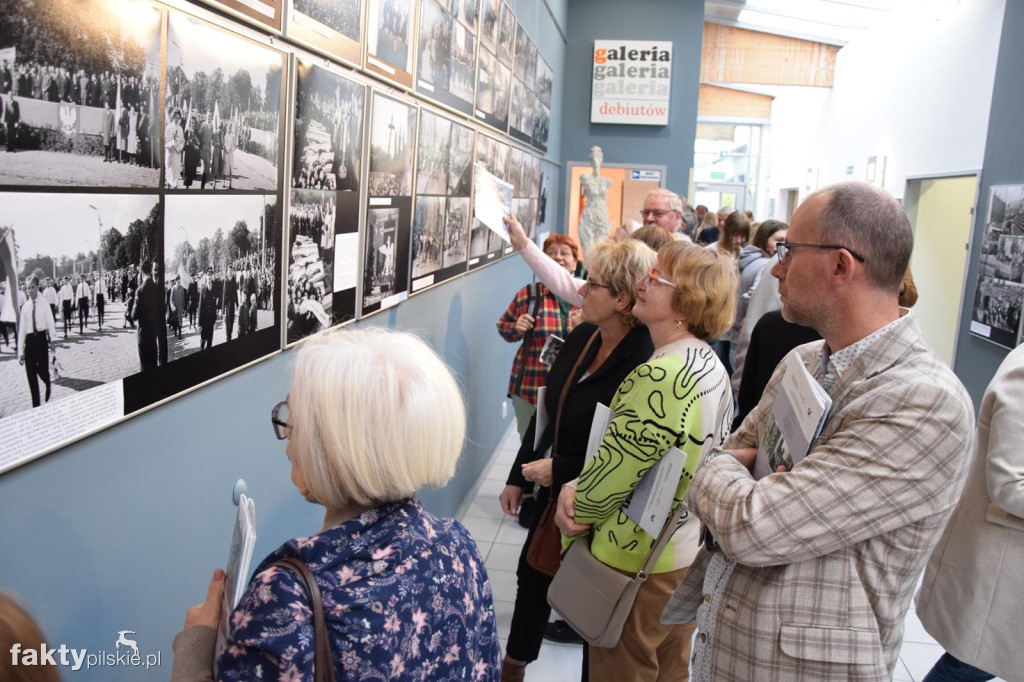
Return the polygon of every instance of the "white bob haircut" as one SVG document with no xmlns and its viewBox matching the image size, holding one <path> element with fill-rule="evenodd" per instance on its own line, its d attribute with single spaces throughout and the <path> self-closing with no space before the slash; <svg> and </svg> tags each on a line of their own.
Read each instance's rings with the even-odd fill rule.
<svg viewBox="0 0 1024 682">
<path fill-rule="evenodd" d="M 449 368 L 425 342 L 413 334 L 371 327 L 357 330 L 340 330 L 308 337 L 298 352 L 289 396 L 291 428 L 295 462 L 304 477 L 312 499 L 330 509 L 343 509 L 351 505 L 372 506 L 409 497 L 421 488 L 442 486 L 452 478 L 467 430 L 465 407 L 459 388 Z"/>
</svg>

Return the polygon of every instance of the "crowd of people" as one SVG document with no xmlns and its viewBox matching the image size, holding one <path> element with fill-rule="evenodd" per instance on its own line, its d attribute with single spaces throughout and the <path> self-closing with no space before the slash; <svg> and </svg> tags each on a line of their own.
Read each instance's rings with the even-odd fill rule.
<svg viewBox="0 0 1024 682">
<path fill-rule="evenodd" d="M 165 130 L 166 160 L 166 182 L 168 187 L 176 188 L 180 185 L 190 189 L 198 178 L 200 189 L 222 187 L 232 188 L 234 175 L 234 154 L 239 145 L 245 143 L 246 135 L 250 132 L 248 127 L 240 128 L 234 119 L 216 120 L 212 112 L 190 115 L 184 118 L 181 111 L 175 108 L 168 111 L 168 123 Z"/>
</svg>

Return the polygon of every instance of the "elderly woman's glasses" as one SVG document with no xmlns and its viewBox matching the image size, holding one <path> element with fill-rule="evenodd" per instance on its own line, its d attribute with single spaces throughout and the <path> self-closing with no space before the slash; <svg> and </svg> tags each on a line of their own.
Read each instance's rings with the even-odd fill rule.
<svg viewBox="0 0 1024 682">
<path fill-rule="evenodd" d="M 649 283 L 652 282 L 659 284 L 663 284 L 677 289 L 677 285 L 664 277 L 652 267 L 643 278 L 645 280 Z"/>
<path fill-rule="evenodd" d="M 280 440 L 287 440 L 291 426 L 288 422 L 289 412 L 289 406 L 287 400 L 277 404 L 272 411 L 271 420 L 275 435 Z"/>
<path fill-rule="evenodd" d="M 603 288 L 608 289 L 610 293 L 614 293 L 612 288 L 609 285 L 596 282 L 589 278 L 585 281 L 584 288 L 585 286 L 584 293 L 588 293 L 598 288 Z"/>
<path fill-rule="evenodd" d="M 791 249 L 795 247 L 802 247 L 831 250 L 847 250 L 859 263 L 865 263 L 866 259 L 862 256 L 848 247 L 839 245 L 804 243 L 782 242 L 776 242 L 776 252 L 780 263 L 785 263 Z"/>
</svg>

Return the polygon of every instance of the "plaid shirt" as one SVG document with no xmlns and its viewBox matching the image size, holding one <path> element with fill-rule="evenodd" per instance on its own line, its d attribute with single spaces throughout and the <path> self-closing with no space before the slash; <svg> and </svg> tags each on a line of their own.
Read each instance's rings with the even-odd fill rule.
<svg viewBox="0 0 1024 682">
<path fill-rule="evenodd" d="M 545 384 L 548 367 L 539 362 L 540 353 L 549 335 L 554 334 L 565 340 L 569 330 L 567 316 L 563 316 L 558 298 L 541 283 L 536 283 L 536 289 L 539 300 L 537 312 L 534 316 L 534 304 L 529 295 L 529 286 L 522 287 L 497 323 L 498 334 L 509 343 L 515 343 L 525 339 L 515 328 L 515 322 L 522 314 L 531 314 L 536 318 L 534 326 L 516 353 L 510 377 L 507 396 L 518 395 L 532 405 L 536 405 L 538 388 Z"/>
</svg>

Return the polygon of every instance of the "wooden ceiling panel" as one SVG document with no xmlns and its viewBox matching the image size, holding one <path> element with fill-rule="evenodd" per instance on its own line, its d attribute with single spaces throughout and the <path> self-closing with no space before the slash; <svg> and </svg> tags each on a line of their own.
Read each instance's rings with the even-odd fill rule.
<svg viewBox="0 0 1024 682">
<path fill-rule="evenodd" d="M 732 89 L 701 84 L 699 92 L 698 109 L 698 116 L 725 116 L 768 119 L 771 114 L 772 97 L 765 95 L 744 92 Z"/>
<path fill-rule="evenodd" d="M 701 76 L 701 83 L 738 83 L 832 87 L 837 52 L 840 48 L 836 46 L 705 22 Z"/>
</svg>

